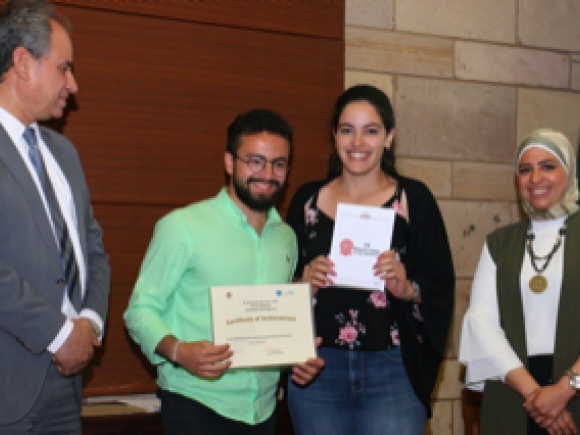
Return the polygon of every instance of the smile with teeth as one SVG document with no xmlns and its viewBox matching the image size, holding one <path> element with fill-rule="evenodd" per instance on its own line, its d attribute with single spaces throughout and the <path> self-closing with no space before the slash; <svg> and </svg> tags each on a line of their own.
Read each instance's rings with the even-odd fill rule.
<svg viewBox="0 0 580 435">
<path fill-rule="evenodd" d="M 370 154 L 369 152 L 355 151 L 350 151 L 347 153 L 350 159 L 359 160 L 366 159 Z"/>
<path fill-rule="evenodd" d="M 251 183 L 260 191 L 264 192 L 268 192 L 274 189 L 275 185 L 272 183 L 268 181 L 262 182 L 258 182 L 256 181 Z"/>
<path fill-rule="evenodd" d="M 535 189 L 531 189 L 530 191 L 531 195 L 535 195 L 537 196 L 545 194 L 549 192 L 549 188 L 537 188 Z"/>
</svg>

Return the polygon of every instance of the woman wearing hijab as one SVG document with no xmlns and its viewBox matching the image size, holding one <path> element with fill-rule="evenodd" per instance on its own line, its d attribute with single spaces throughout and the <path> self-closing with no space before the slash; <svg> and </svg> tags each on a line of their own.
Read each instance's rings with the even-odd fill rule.
<svg viewBox="0 0 580 435">
<path fill-rule="evenodd" d="M 552 130 L 541 129 L 533 132 L 518 147 L 516 158 L 517 185 L 522 205 L 528 218 L 518 223 L 496 230 L 487 237 L 473 283 L 470 305 L 463 322 L 459 360 L 467 365 L 466 382 L 470 388 L 484 387 L 481 423 L 481 434 L 577 434 L 576 424 L 580 423 L 580 400 L 575 397 L 580 388 L 580 258 L 580 217 L 576 203 L 578 196 L 574 150 L 566 137 Z"/>
</svg>

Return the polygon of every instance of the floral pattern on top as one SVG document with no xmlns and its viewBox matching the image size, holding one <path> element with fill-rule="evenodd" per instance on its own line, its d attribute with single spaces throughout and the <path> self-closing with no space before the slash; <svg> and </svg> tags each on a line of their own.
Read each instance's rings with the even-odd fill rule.
<svg viewBox="0 0 580 435">
<path fill-rule="evenodd" d="M 385 308 L 388 306 L 389 302 L 385 293 L 386 292 L 379 291 L 375 291 L 370 294 L 368 301 L 369 300 L 374 306 L 374 307 L 379 309 L 381 308 Z"/>
<path fill-rule="evenodd" d="M 336 314 L 336 319 L 341 327 L 339 329 L 339 336 L 334 342 L 342 346 L 346 345 L 351 349 L 353 349 L 361 344 L 357 338 L 359 337 L 359 333 L 363 335 L 366 334 L 366 327 L 358 321 L 358 310 L 353 310 L 349 310 L 350 320 L 346 320 L 343 313 Z"/>
</svg>

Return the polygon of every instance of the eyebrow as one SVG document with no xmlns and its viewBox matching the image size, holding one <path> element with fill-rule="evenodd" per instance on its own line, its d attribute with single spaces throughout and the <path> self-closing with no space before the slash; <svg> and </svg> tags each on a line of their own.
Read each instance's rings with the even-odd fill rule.
<svg viewBox="0 0 580 435">
<path fill-rule="evenodd" d="M 73 62 L 68 60 L 63 62 L 59 65 L 61 66 L 65 66 L 69 69 L 72 70 L 73 68 Z"/>
<path fill-rule="evenodd" d="M 554 157 L 555 158 L 549 158 L 543 159 L 536 163 L 540 164 L 553 163 L 559 162 L 559 160 L 558 159 Z M 532 164 L 534 163 L 527 162 L 526 162 L 519 163 L 518 167 L 534 165 Z"/>
<path fill-rule="evenodd" d="M 363 127 L 365 128 L 372 127 L 382 127 L 382 123 L 372 122 L 367 124 L 366 123 Z M 353 124 L 348 122 L 341 122 L 343 123 L 339 123 L 339 127 L 346 126 L 353 126 Z"/>
</svg>

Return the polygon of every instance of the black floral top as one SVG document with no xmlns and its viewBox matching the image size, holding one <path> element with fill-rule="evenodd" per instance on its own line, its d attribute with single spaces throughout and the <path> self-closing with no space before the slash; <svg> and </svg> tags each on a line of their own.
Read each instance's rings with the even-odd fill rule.
<svg viewBox="0 0 580 435">
<path fill-rule="evenodd" d="M 391 295 L 385 291 L 371 291 L 332 286 L 318 291 L 314 301 L 315 320 L 317 336 L 322 337 L 323 345 L 352 350 L 376 350 L 387 349 L 400 345 L 398 324 L 391 313 Z M 307 211 L 304 217 L 305 222 L 293 230 L 305 232 L 299 239 L 304 242 L 299 246 L 301 261 L 297 274 L 301 274 L 303 266 L 319 255 L 327 255 L 330 250 L 334 225 L 334 221 L 317 207 L 319 189 L 307 202 L 305 207 Z M 401 211 L 401 189 L 399 184 L 394 195 L 382 207 L 391 207 L 396 211 L 396 215 L 392 240 L 392 248 L 399 254 L 401 262 L 405 263 L 409 233 L 409 226 Z M 417 323 L 423 322 L 418 304 L 410 304 Z"/>
</svg>

